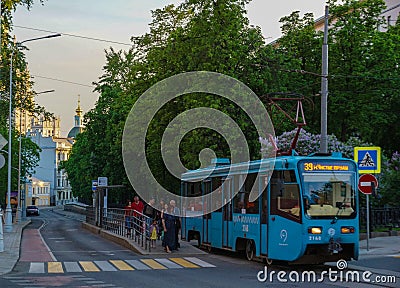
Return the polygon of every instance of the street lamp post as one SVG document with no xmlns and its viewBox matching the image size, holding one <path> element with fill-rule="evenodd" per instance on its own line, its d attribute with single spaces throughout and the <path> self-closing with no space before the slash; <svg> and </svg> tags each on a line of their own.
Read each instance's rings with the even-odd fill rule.
<svg viewBox="0 0 400 288">
<path fill-rule="evenodd" d="M 6 215 L 6 219 L 4 227 L 4 232 L 12 232 L 12 210 L 10 202 L 11 202 L 11 171 L 12 163 L 11 159 L 12 155 L 12 123 L 12 86 L 13 78 L 12 80 L 13 66 L 13 62 L 12 62 L 15 49 L 17 48 L 17 44 L 21 45 L 21 44 L 32 41 L 57 37 L 61 36 L 61 34 L 54 34 L 50 35 L 39 37 L 28 39 L 18 43 L 16 41 L 14 37 L 14 44 L 11 50 L 10 63 L 9 86 L 9 127 L 8 154 L 8 167 L 7 190 L 7 198 Z"/>
</svg>

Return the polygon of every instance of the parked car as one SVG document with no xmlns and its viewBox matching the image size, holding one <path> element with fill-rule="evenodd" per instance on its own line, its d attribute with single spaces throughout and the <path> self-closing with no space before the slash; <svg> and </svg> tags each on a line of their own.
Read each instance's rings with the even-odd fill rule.
<svg viewBox="0 0 400 288">
<path fill-rule="evenodd" d="M 29 205 L 28 207 L 27 205 L 26 212 L 27 216 L 34 215 L 38 216 L 40 215 L 39 208 L 37 206 L 33 205 Z"/>
</svg>

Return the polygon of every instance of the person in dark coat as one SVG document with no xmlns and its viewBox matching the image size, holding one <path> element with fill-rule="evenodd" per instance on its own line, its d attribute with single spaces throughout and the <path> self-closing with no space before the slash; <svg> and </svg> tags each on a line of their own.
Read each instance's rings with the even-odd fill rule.
<svg viewBox="0 0 400 288">
<path fill-rule="evenodd" d="M 167 253 L 171 253 L 171 250 L 176 246 L 175 241 L 175 217 L 176 216 L 172 215 L 173 211 L 173 207 L 169 206 L 167 210 L 168 211 L 163 212 L 162 217 L 162 221 L 164 233 L 163 245 L 165 250 Z"/>
</svg>

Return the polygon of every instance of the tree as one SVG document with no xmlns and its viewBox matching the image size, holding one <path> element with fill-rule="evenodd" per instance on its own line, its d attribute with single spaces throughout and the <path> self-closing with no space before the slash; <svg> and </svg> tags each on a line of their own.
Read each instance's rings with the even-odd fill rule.
<svg viewBox="0 0 400 288">
<path fill-rule="evenodd" d="M 250 26 L 243 6 L 249 1 L 229 0 L 189 0 L 176 7 L 172 5 L 153 11 L 153 20 L 150 24 L 150 32 L 142 36 L 133 38 L 133 48 L 124 52 L 111 49 L 106 53 L 107 61 L 104 72 L 96 88 L 101 94 L 95 108 L 85 115 L 86 130 L 78 140 L 66 168 L 74 191 L 78 190 L 78 173 L 74 174 L 72 166 L 81 167 L 87 165 L 88 158 L 78 155 L 87 152 L 87 144 L 96 162 L 95 169 L 79 171 L 93 176 L 108 175 L 111 184 L 129 183 L 123 168 L 121 149 L 121 139 L 126 118 L 132 106 L 141 94 L 158 81 L 183 72 L 204 70 L 222 73 L 240 80 L 259 93 L 266 93 L 266 83 L 271 77 L 271 72 L 260 64 L 266 59 L 271 59 L 275 57 L 271 48 L 265 46 L 260 29 Z M 160 152 L 161 138 L 166 127 L 179 113 L 198 107 L 210 107 L 220 110 L 234 118 L 248 139 L 252 157 L 259 158 L 259 144 L 254 130 L 249 124 L 249 118 L 236 106 L 228 101 L 212 95 L 198 94 L 189 94 L 178 98 L 172 103 L 167 103 L 151 122 L 146 139 L 148 160 L 154 174 L 167 189 L 178 191 L 180 182 L 167 173 Z M 180 145 L 183 164 L 192 169 L 200 166 L 198 155 L 201 150 L 207 147 L 213 149 L 218 156 L 227 156 L 228 147 L 220 135 L 209 129 L 195 129 L 185 137 Z M 127 194 L 132 193 L 132 187 L 127 187 Z M 77 143 L 85 141 L 85 145 Z"/>
<path fill-rule="evenodd" d="M 34 0 L 6 0 L 1 3 L 1 33 L 0 70 L 0 134 L 4 136 L 8 134 L 8 125 L 13 124 L 8 122 L 9 112 L 9 104 L 10 98 L 9 87 L 10 57 L 12 53 L 12 49 L 14 49 L 13 57 L 13 88 L 12 102 L 13 107 L 21 108 L 32 113 L 40 112 L 44 111 L 42 107 L 36 107 L 32 101 L 33 87 L 33 83 L 30 78 L 26 60 L 23 51 L 24 47 L 17 47 L 23 49 L 21 50 L 13 46 L 13 40 L 11 36 L 12 27 L 12 12 L 22 5 L 28 9 L 32 6 Z M 22 159 L 21 173 L 22 177 L 31 175 L 39 160 L 39 156 L 40 148 L 29 139 L 23 136 L 21 138 L 21 161 Z M 5 158 L 12 157 L 12 168 L 18 167 L 18 159 L 19 147 L 18 142 L 19 134 L 12 126 L 12 155 L 4 154 Z M 0 178 L 5 180 L 0 182 L 0 204 L 5 198 L 7 187 L 7 170 L 4 166 L 0 171 Z M 11 176 L 12 181 L 11 186 L 12 190 L 17 190 L 18 184 L 18 175 L 13 168 Z M 7 150 L 7 145 L 3 149 Z"/>
</svg>

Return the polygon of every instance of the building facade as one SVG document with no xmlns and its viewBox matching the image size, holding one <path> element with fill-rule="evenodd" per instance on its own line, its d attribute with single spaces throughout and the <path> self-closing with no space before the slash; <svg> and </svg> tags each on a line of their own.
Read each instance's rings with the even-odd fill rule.
<svg viewBox="0 0 400 288">
<path fill-rule="evenodd" d="M 71 130 L 67 137 L 60 137 L 60 124 L 59 120 L 53 119 L 52 121 L 48 121 L 43 118 L 38 117 L 31 121 L 30 129 L 26 132 L 28 137 L 41 148 L 39 164 L 35 169 L 35 172 L 27 185 L 28 190 L 27 200 L 27 205 L 38 205 L 39 201 L 43 205 L 61 205 L 78 200 L 73 197 L 71 187 L 65 170 L 60 168 L 63 161 L 67 161 L 72 148 L 73 142 L 76 135 L 83 131 L 82 118 L 82 110 L 80 107 L 80 101 L 78 101 L 78 106 L 74 117 L 75 125 Z M 43 185 L 48 183 L 48 198 L 41 185 Z M 30 193 L 33 196 L 29 197 Z"/>
</svg>

